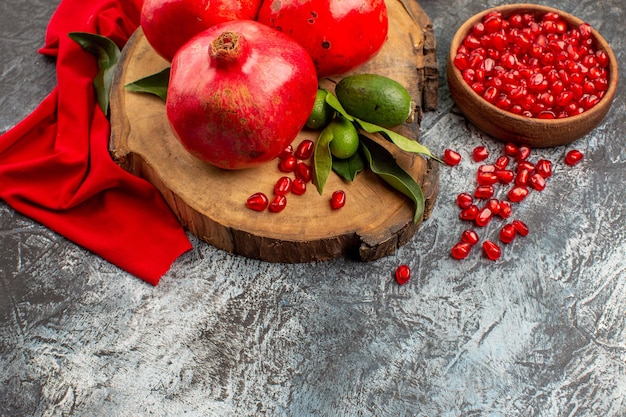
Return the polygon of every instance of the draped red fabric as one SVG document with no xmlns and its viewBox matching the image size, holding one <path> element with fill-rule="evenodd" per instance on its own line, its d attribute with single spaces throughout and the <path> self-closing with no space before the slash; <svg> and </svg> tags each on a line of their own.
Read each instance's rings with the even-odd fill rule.
<svg viewBox="0 0 626 417">
<path fill-rule="evenodd" d="M 62 0 L 48 26 L 44 45 L 39 52 L 56 58 L 57 86 L 30 115 L 0 137 L 0 198 L 16 210 L 152 285 L 156 285 L 178 257 L 192 247 L 187 235 L 157 190 L 149 183 L 125 171 L 114 163 L 108 151 L 110 128 L 108 119 L 97 104 L 92 80 L 98 71 L 96 59 L 68 37 L 68 32 L 88 32 L 110 37 L 121 49 L 138 25 L 142 0 Z"/>
</svg>

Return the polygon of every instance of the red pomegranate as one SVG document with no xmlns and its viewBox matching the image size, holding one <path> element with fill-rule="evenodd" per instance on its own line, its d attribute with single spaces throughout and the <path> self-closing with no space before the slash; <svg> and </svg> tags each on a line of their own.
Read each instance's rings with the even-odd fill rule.
<svg viewBox="0 0 626 417">
<path fill-rule="evenodd" d="M 141 12 L 140 22 L 146 38 L 157 53 L 170 62 L 176 51 L 187 41 L 200 32 L 216 24 L 228 21 L 242 19 L 255 19 L 262 0 L 144 0 Z"/>
<path fill-rule="evenodd" d="M 255 21 L 237 20 L 216 25 L 193 38 L 179 50 L 172 61 L 166 106 L 167 116 L 175 134 L 188 151 L 199 158 L 223 169 L 240 169 L 254 166 L 273 159 L 291 143 L 305 124 L 313 107 L 318 85 L 314 64 L 305 49 L 287 35 Z"/>
<path fill-rule="evenodd" d="M 384 0 L 296 0 L 292 1 L 272 0 L 264 0 L 259 11 L 257 20 L 291 36 L 307 49 L 313 60 L 320 78 L 345 73 L 368 61 L 380 50 L 386 40 L 388 29 L 388 15 Z"/>
</svg>

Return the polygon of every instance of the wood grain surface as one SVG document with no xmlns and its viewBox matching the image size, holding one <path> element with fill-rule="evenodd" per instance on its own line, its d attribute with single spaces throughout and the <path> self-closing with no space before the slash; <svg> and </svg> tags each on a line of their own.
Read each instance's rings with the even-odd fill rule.
<svg viewBox="0 0 626 417">
<path fill-rule="evenodd" d="M 262 192 L 271 197 L 274 184 L 283 173 L 279 172 L 277 160 L 251 169 L 233 171 L 222 170 L 199 160 L 186 151 L 174 135 L 167 119 L 164 102 L 154 96 L 125 90 L 124 85 L 158 72 L 170 65 L 155 53 L 139 28 L 123 51 L 113 84 L 111 99 L 111 153 L 116 162 L 136 175 L 146 178 L 158 188 L 183 225 L 201 239 L 221 249 L 253 258 L 277 262 L 300 262 L 324 260 L 345 256 L 367 261 L 389 255 L 409 240 L 417 231 L 424 218 L 429 217 L 436 198 L 439 173 L 438 163 L 415 154 L 407 154 L 406 169 L 422 188 L 426 199 L 426 208 L 421 219 L 414 223 L 414 203 L 371 172 L 365 171 L 350 184 L 332 173 L 321 196 L 311 183 L 303 196 L 288 195 L 286 208 L 280 213 L 250 211 L 245 206 L 245 200 L 254 193 Z M 390 23 L 387 41 L 377 56 L 353 72 L 384 74 L 405 85 L 416 105 L 413 120 L 395 129 L 412 138 L 419 139 L 419 123 L 423 110 L 436 106 L 436 61 L 432 25 L 423 10 L 414 2 L 391 0 L 388 5 Z M 346 191 L 346 205 L 340 210 L 332 210 L 329 203 L 330 195 L 338 189 Z M 294 150 L 302 140 L 316 140 L 320 131 L 302 130 L 293 143 Z M 321 80 L 323 86 L 332 90 L 337 79 Z"/>
</svg>

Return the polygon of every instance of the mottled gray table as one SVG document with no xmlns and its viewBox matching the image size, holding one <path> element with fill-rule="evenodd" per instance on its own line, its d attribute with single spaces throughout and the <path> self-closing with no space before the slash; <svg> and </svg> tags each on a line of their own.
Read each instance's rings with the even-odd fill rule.
<svg viewBox="0 0 626 417">
<path fill-rule="evenodd" d="M 518 207 L 515 215 L 527 222 L 532 234 L 505 247 L 502 259 L 494 263 L 477 254 L 459 263 L 448 254 L 464 228 L 454 204 L 455 195 L 473 187 L 473 166 L 466 157 L 460 167 L 441 169 L 441 187 L 434 213 L 412 240 L 392 256 L 366 264 L 346 260 L 294 265 L 272 264 L 225 253 L 192 238 L 194 249 L 180 258 L 155 289 L 0 203 L 0 416 L 130 415 L 173 416 L 271 415 L 284 416 L 626 416 L 626 313 L 625 104 L 623 79 L 614 104 L 602 126 L 569 147 L 535 150 L 532 158 L 547 157 L 557 165 L 545 191 L 533 194 Z M 0 131 L 4 131 L 28 114 L 55 85 L 54 63 L 36 53 L 57 0 L 20 0 L 0 4 Z M 451 35 L 465 18 L 499 2 L 483 0 L 425 0 L 421 3 L 435 24 L 440 71 L 440 101 L 438 110 L 424 116 L 422 141 L 437 153 L 450 146 L 466 155 L 480 143 L 496 152 L 502 146 L 468 124 L 450 100 L 443 69 Z M 591 23 L 609 40 L 622 64 L 626 55 L 626 11 L 622 0 L 564 0 L 551 3 Z M 415 275 L 406 286 L 398 286 L 391 275 L 399 263 L 409 263 Z M 562 165 L 564 153 L 574 146 L 585 153 L 584 162 L 573 170 Z M 491 223 L 483 233 L 496 233 L 498 227 Z"/>
</svg>

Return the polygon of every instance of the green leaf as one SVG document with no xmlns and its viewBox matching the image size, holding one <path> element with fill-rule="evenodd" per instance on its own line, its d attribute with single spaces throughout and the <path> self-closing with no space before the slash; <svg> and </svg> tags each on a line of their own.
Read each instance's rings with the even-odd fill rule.
<svg viewBox="0 0 626 417">
<path fill-rule="evenodd" d="M 381 133 L 386 136 L 401 149 L 408 152 L 424 155 L 434 159 L 441 163 L 441 160 L 433 155 L 427 147 L 414 140 L 408 138 L 393 131 L 359 119 L 355 118 L 355 120 L 363 130 L 369 133 Z"/>
<path fill-rule="evenodd" d="M 354 121 L 355 119 L 353 116 L 349 115 L 340 103 L 336 96 L 330 92 L 328 91 L 327 90 L 326 99 L 326 103 L 339 113 L 345 118 L 350 121 Z"/>
<path fill-rule="evenodd" d="M 103 112 L 108 116 L 110 90 L 115 69 L 120 57 L 121 51 L 111 39 L 100 35 L 86 32 L 72 32 L 68 34 L 70 38 L 76 42 L 87 52 L 95 56 L 97 60 L 99 71 L 93 81 L 96 92 L 97 101 Z"/>
<path fill-rule="evenodd" d="M 355 179 L 357 174 L 363 170 L 365 166 L 365 163 L 362 156 L 360 152 L 356 152 L 352 157 L 345 159 L 333 158 L 332 167 L 333 171 L 343 178 L 347 181 L 351 182 Z"/>
<path fill-rule="evenodd" d="M 366 137 L 362 137 L 361 145 L 366 158 L 370 166 L 371 171 L 376 174 L 382 179 L 394 188 L 413 200 L 415 204 L 414 223 L 416 223 L 422 218 L 425 207 L 425 199 L 420 185 L 416 182 L 412 176 L 399 166 L 393 157 L 385 148 Z"/>
<path fill-rule="evenodd" d="M 133 92 L 144 93 L 150 93 L 156 95 L 165 101 L 167 97 L 167 92 L 169 83 L 170 71 L 170 66 L 161 71 L 125 85 L 126 89 Z"/>
<path fill-rule="evenodd" d="M 329 145 L 334 138 L 332 129 L 324 128 L 320 134 L 316 143 L 313 156 L 314 162 L 314 174 L 313 179 L 319 194 L 322 194 L 326 182 L 332 170 L 332 157 Z"/>
</svg>

